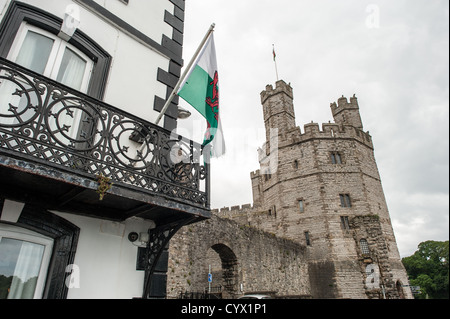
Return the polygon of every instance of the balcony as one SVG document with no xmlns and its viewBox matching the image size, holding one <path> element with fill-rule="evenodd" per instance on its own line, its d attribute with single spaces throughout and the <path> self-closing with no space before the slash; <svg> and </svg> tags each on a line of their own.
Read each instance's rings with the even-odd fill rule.
<svg viewBox="0 0 450 319">
<path fill-rule="evenodd" d="M 122 221 L 133 216 L 150 219 L 161 225 L 192 217 L 200 219 L 210 218 L 209 195 L 209 152 L 200 145 L 126 112 L 85 95 L 19 66 L 5 59 L 0 60 L 0 196 L 19 201 L 42 206 L 48 209 L 117 221 Z"/>
</svg>

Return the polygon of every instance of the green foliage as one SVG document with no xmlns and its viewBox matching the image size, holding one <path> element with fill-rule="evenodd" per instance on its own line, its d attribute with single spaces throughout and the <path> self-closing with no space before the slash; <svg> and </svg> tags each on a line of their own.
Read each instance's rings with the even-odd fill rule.
<svg viewBox="0 0 450 319">
<path fill-rule="evenodd" d="M 0 299 L 6 299 L 8 295 L 9 289 L 11 285 L 13 278 L 13 276 L 7 277 L 3 275 L 0 275 Z"/>
<path fill-rule="evenodd" d="M 418 298 L 449 299 L 449 241 L 442 242 L 434 241 L 427 241 L 419 244 L 418 249 L 413 255 L 402 259 L 410 280 L 411 285 L 421 287 L 421 294 L 416 297 Z"/>
</svg>

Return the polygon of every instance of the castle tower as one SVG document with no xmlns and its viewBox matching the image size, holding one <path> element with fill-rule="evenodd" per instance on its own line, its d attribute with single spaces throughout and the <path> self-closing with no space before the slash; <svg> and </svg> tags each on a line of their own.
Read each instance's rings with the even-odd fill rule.
<svg viewBox="0 0 450 319">
<path fill-rule="evenodd" d="M 362 121 L 360 115 L 358 101 L 355 95 L 350 98 L 350 104 L 344 96 L 338 99 L 338 103 L 332 103 L 331 108 L 332 114 L 336 123 L 344 125 L 348 125 L 362 130 L 363 126 Z"/>
<path fill-rule="evenodd" d="M 291 86 L 287 84 L 282 80 L 276 82 L 276 88 L 274 89 L 272 85 L 266 86 L 266 90 L 261 93 L 261 102 L 263 106 L 263 112 L 266 131 L 266 140 L 270 141 L 270 129 L 278 129 L 278 133 L 282 134 L 295 127 L 295 116 L 293 102 L 293 91 Z"/>
<path fill-rule="evenodd" d="M 270 159 L 271 164 L 276 163 L 277 169 L 267 174 L 267 161 L 273 151 L 260 152 L 261 169 L 251 174 L 255 213 L 248 212 L 248 224 L 306 245 L 308 253 L 308 265 L 312 295 L 318 298 L 388 298 L 412 297 L 411 292 L 403 286 L 408 284 L 406 272 L 401 262 L 375 158 L 371 136 L 364 131 L 356 96 L 350 97 L 350 102 L 344 97 L 339 98 L 337 103 L 331 103 L 331 109 L 335 123 L 322 124 L 322 130 L 316 122 L 305 125 L 303 135 L 295 125 L 295 119 L 292 88 L 283 81 L 278 81 L 275 89 L 269 84 L 261 94 L 267 139 L 266 144 L 272 144 L 269 130 L 279 128 L 277 160 Z"/>
</svg>

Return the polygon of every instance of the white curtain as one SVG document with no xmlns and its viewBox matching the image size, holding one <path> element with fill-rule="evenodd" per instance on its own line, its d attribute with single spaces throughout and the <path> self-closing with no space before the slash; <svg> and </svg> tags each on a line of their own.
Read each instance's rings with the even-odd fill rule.
<svg viewBox="0 0 450 319">
<path fill-rule="evenodd" d="M 17 57 L 16 62 L 17 64 L 41 74 L 43 74 L 47 65 L 52 48 L 53 48 L 54 40 L 43 35 L 30 31 L 28 32 Z"/>
<path fill-rule="evenodd" d="M 43 74 L 48 62 L 49 57 L 53 47 L 54 40 L 40 34 L 28 30 L 15 62 L 20 65 L 41 74 Z M 14 113 L 13 110 L 14 106 L 17 113 L 21 113 L 27 105 L 27 99 L 18 95 L 13 95 L 19 87 L 15 84 L 6 80 L 0 80 L 0 123 L 7 124 L 11 124 L 18 123 L 17 119 L 13 117 Z M 22 115 L 21 120 L 26 120 L 31 116 L 33 116 L 33 112 L 32 111 Z M 22 84 L 27 88 L 27 84 L 23 83 Z M 37 103 L 34 99 L 31 103 Z"/>
<path fill-rule="evenodd" d="M 59 82 L 77 90 L 81 90 L 83 80 L 87 65 L 87 62 L 71 50 L 66 47 L 56 80 Z M 70 127 L 69 131 L 64 133 L 74 139 L 77 139 L 78 129 L 81 121 L 80 116 L 81 112 L 79 108 L 71 108 L 72 113 L 62 112 L 58 118 L 58 122 L 61 128 L 65 126 Z M 57 112 L 56 108 L 52 111 Z M 63 108 L 63 105 L 59 106 Z"/>
<path fill-rule="evenodd" d="M 82 83 L 87 64 L 88 63 L 71 50 L 66 47 L 57 78 L 57 81 L 70 87 L 80 91 Z"/>
<path fill-rule="evenodd" d="M 13 279 L 11 284 L 10 291 L 8 295 L 8 299 L 33 299 L 35 292 L 45 246 L 28 242 L 22 242 L 22 244 L 17 261 Z"/>
</svg>

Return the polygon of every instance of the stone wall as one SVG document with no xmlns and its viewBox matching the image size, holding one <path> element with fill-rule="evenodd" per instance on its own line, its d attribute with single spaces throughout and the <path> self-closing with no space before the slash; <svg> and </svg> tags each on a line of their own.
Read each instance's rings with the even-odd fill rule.
<svg viewBox="0 0 450 319">
<path fill-rule="evenodd" d="M 222 286 L 223 296 L 227 298 L 233 298 L 245 293 L 264 292 L 286 297 L 287 296 L 306 297 L 310 296 L 310 289 L 308 271 L 308 266 L 305 260 L 305 247 L 289 240 L 278 238 L 268 233 L 213 215 L 213 219 L 185 227 L 171 240 L 167 286 L 168 298 L 175 298 L 182 292 L 201 292 L 208 288 L 208 274 L 210 265 L 213 276 L 212 288 Z"/>
<path fill-rule="evenodd" d="M 404 270 L 403 264 L 396 257 L 392 258 L 391 247 L 385 236 L 379 216 L 375 215 L 368 215 L 366 216 L 357 216 L 351 219 L 350 225 L 358 254 L 358 260 L 364 280 L 363 284 L 367 298 L 386 298 L 390 299 L 407 298 L 412 298 L 411 289 L 402 287 L 408 284 L 408 279 Z M 368 245 L 369 252 L 364 253 L 360 245 L 361 240 L 366 240 Z M 370 273 L 368 270 L 372 271 L 373 268 L 377 274 Z"/>
</svg>

